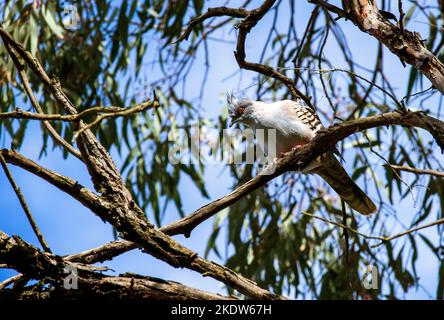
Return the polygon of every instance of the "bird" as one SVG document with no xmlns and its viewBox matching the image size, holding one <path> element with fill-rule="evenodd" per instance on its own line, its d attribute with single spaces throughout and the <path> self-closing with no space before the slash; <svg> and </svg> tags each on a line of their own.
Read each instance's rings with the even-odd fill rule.
<svg viewBox="0 0 444 320">
<path fill-rule="evenodd" d="M 276 129 L 276 139 L 275 154 L 280 155 L 311 141 L 323 126 L 321 121 L 314 110 L 307 105 L 302 99 L 292 100 L 282 100 L 270 103 L 238 98 L 232 93 L 227 93 L 227 100 L 229 115 L 231 119 L 230 127 L 237 123 L 241 123 L 255 131 L 259 129 Z M 377 211 L 376 205 L 357 184 L 353 181 L 339 161 L 334 155 L 334 151 L 329 151 L 318 157 L 301 170 L 306 174 L 316 174 L 326 181 L 339 196 L 353 209 L 363 215 L 369 215 Z M 261 147 L 265 153 L 268 143 L 266 135 Z"/>
</svg>

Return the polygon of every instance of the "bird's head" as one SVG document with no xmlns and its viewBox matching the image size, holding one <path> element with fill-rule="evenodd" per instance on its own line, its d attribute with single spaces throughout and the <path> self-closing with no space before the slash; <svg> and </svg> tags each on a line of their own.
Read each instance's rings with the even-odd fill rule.
<svg viewBox="0 0 444 320">
<path fill-rule="evenodd" d="M 254 111 L 254 101 L 245 99 L 239 99 L 235 97 L 233 93 L 227 93 L 227 99 L 229 114 L 231 121 L 229 125 L 230 127 L 237 123 L 241 123 L 248 124 L 252 118 Z"/>
</svg>

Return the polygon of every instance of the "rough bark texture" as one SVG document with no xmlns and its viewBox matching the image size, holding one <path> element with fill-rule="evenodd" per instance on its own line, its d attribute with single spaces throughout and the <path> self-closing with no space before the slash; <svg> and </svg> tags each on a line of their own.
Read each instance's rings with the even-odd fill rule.
<svg viewBox="0 0 444 320">
<path fill-rule="evenodd" d="M 319 131 L 316 137 L 310 142 L 296 150 L 289 152 L 278 160 L 275 172 L 270 175 L 258 175 L 229 194 L 206 205 L 180 220 L 157 230 L 146 218 L 145 214 L 132 198 L 111 156 L 81 119 L 75 107 L 65 94 L 57 78 L 48 76 L 39 61 L 0 26 L 0 35 L 5 43 L 15 51 L 46 87 L 68 115 L 64 119 L 74 119 L 78 130 L 77 140 L 78 150 L 71 150 L 85 163 L 95 188 L 95 193 L 80 185 L 74 180 L 43 167 L 12 150 L 0 150 L 6 162 L 20 167 L 42 178 L 73 197 L 95 213 L 98 217 L 114 226 L 124 240 L 115 242 L 77 254 L 62 257 L 41 251 L 17 237 L 10 237 L 0 231 L 0 262 L 24 274 L 24 280 L 37 279 L 54 285 L 48 291 L 25 288 L 19 292 L 14 290 L 2 290 L 0 296 L 28 299 L 75 298 L 101 297 L 105 298 L 208 299 L 218 299 L 227 298 L 187 287 L 174 282 L 133 275 L 111 277 L 100 274 L 89 264 L 110 259 L 131 249 L 138 248 L 176 268 L 187 268 L 218 280 L 248 297 L 256 299 L 280 299 L 284 298 L 259 287 L 256 283 L 225 267 L 199 256 L 169 236 L 180 234 L 188 235 L 201 223 L 283 173 L 292 170 L 300 170 L 317 157 L 334 148 L 335 144 L 356 132 L 380 126 L 397 125 L 419 127 L 430 132 L 439 146 L 444 150 L 444 122 L 417 112 L 393 112 L 346 122 Z M 437 89 L 444 93 L 444 66 L 424 45 L 418 34 L 410 32 L 389 22 L 379 11 L 375 3 L 370 0 L 343 0 L 344 11 L 321 0 L 312 0 L 317 4 L 344 17 L 349 18 L 365 32 L 375 37 L 401 59 L 417 68 L 426 75 Z M 266 65 L 246 61 L 245 43 L 248 34 L 252 29 L 275 4 L 276 0 L 265 0 L 262 5 L 252 11 L 224 7 L 211 9 L 205 14 L 192 20 L 186 31 L 178 40 L 186 39 L 194 26 L 211 17 L 226 15 L 244 19 L 236 26 L 239 31 L 235 55 L 240 68 L 251 70 L 283 82 L 294 97 L 302 97 L 310 106 L 310 99 L 299 91 L 292 79 Z M 80 290 L 62 290 L 60 284 L 65 275 L 63 271 L 66 266 L 73 266 L 79 269 Z M 5 114 L 4 118 L 31 118 L 47 120 L 45 116 L 14 112 Z"/>
<path fill-rule="evenodd" d="M 49 253 L 43 252 L 15 236 L 11 237 L 0 231 L 0 263 L 5 263 L 10 267 L 25 274 L 27 278 L 40 280 L 51 284 L 50 289 L 37 290 L 33 288 L 18 290 L 12 289 L 0 290 L 0 299 L 10 298 L 15 299 L 46 299 L 69 298 L 83 299 L 94 298 L 119 299 L 177 299 L 192 300 L 196 299 L 219 300 L 229 298 L 188 287 L 176 282 L 130 274 L 126 274 L 117 277 L 107 276 L 90 271 L 90 267 L 68 261 L 67 257 L 63 258 Z M 66 276 L 63 269 L 68 265 L 78 270 L 78 288 L 70 290 L 63 287 L 63 281 Z"/>
<path fill-rule="evenodd" d="M 392 52 L 402 60 L 420 70 L 432 83 L 437 89 L 444 93 L 444 66 L 425 46 L 423 41 L 418 33 L 412 32 L 393 24 L 384 17 L 380 12 L 375 1 L 371 0 L 343 0 L 344 9 L 355 24 L 357 24 L 361 30 L 371 35 L 380 41 Z"/>
</svg>

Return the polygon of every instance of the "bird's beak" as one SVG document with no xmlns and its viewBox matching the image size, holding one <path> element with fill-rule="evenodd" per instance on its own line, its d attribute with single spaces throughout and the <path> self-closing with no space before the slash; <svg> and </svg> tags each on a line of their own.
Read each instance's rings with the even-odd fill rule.
<svg viewBox="0 0 444 320">
<path fill-rule="evenodd" d="M 239 118 L 232 118 L 231 122 L 229 123 L 229 127 L 232 127 L 234 124 L 239 122 Z"/>
</svg>

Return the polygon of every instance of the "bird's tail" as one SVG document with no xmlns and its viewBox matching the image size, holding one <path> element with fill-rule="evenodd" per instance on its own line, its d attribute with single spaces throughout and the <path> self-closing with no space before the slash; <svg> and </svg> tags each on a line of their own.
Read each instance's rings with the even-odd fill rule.
<svg viewBox="0 0 444 320">
<path fill-rule="evenodd" d="M 368 215 L 375 212 L 377 208 L 373 202 L 353 181 L 339 162 L 334 156 L 330 156 L 325 164 L 317 168 L 314 172 L 322 177 L 338 194 L 350 207 L 364 215 Z"/>
</svg>

